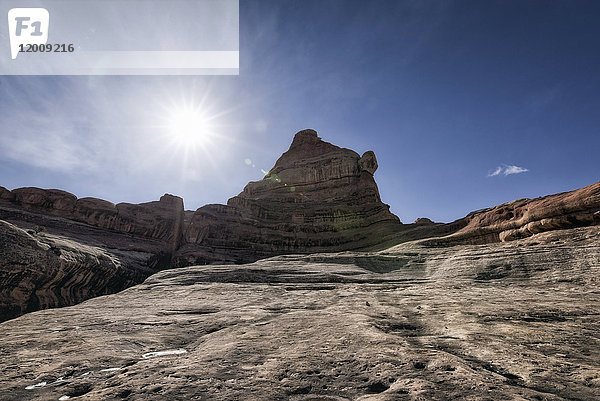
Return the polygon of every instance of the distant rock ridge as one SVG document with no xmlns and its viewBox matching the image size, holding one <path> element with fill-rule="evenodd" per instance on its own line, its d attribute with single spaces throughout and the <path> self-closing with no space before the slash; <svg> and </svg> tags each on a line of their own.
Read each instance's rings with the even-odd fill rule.
<svg viewBox="0 0 600 401">
<path fill-rule="evenodd" d="M 586 187 L 572 191 L 531 199 L 521 199 L 471 213 L 464 218 L 456 221 L 464 225 L 454 236 L 470 238 L 480 243 L 505 242 L 528 237 L 540 233 L 548 231 L 596 225 L 600 225 L 600 181 Z"/>
<path fill-rule="evenodd" d="M 413 224 L 422 225 L 428 225 L 435 224 L 432 220 L 428 218 L 420 217 L 415 220 Z"/>
<path fill-rule="evenodd" d="M 121 233 L 158 240 L 167 244 L 169 251 L 173 252 L 179 247 L 181 238 L 184 208 L 182 198 L 168 194 L 163 195 L 160 200 L 139 204 L 120 203 L 116 205 L 107 201 L 89 197 L 79 199 L 74 195 L 65 191 L 53 189 L 42 189 L 30 187 L 20 188 L 10 191 L 0 186 L 0 199 L 8 202 L 25 210 L 66 218 L 100 228 Z"/>
</svg>

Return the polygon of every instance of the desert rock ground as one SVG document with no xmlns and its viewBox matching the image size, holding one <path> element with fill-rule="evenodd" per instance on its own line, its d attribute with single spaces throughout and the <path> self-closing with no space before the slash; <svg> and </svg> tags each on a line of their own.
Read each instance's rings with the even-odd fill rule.
<svg viewBox="0 0 600 401">
<path fill-rule="evenodd" d="M 459 399 L 482 400 L 600 400 L 600 288 L 597 281 L 600 268 L 600 226 L 540 233 L 523 240 L 484 245 L 446 245 L 428 240 L 409 242 L 378 253 L 343 253 L 281 256 L 246 265 L 195 266 L 158 272 L 143 283 L 118 293 L 89 300 L 75 306 L 34 312 L 0 324 L 0 393 L 3 400 L 248 400 L 436 400 Z"/>
</svg>

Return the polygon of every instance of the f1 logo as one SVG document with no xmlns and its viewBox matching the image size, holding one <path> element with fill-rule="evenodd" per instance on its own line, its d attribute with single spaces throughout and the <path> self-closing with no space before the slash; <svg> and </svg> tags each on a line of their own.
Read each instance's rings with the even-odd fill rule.
<svg viewBox="0 0 600 401">
<path fill-rule="evenodd" d="M 49 17 L 49 13 L 47 9 L 41 8 L 13 8 L 8 11 L 8 21 L 11 52 L 11 58 L 16 59 L 22 45 L 34 45 L 32 44 L 42 45 L 46 44 L 48 39 Z"/>
</svg>

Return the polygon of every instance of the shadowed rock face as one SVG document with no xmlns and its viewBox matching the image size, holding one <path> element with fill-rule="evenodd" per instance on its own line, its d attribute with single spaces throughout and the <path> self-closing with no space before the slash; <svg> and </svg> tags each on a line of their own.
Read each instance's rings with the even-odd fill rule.
<svg viewBox="0 0 600 401">
<path fill-rule="evenodd" d="M 0 297 L 0 320 L 6 320 L 27 312 L 55 307 L 68 306 L 96 296 L 113 293 L 138 283 L 154 272 L 151 261 L 155 255 L 149 252 L 130 252 L 114 250 L 107 250 L 97 246 L 88 245 L 66 238 L 32 230 L 25 231 L 13 225 L 0 220 Z"/>
<path fill-rule="evenodd" d="M 297 133 L 288 151 L 279 158 L 275 165 L 261 181 L 249 183 L 240 194 L 232 198 L 225 205 L 207 205 L 197 210 L 186 228 L 184 236 L 186 243 L 178 254 L 184 265 L 207 261 L 220 254 L 224 260 L 235 262 L 256 260 L 256 256 L 262 257 L 286 253 L 301 253 L 358 249 L 381 245 L 394 236 L 402 227 L 398 218 L 389 211 L 389 206 L 382 203 L 373 175 L 378 165 L 373 151 L 366 152 L 362 157 L 355 152 L 322 141 L 314 130 L 305 130 Z"/>
<path fill-rule="evenodd" d="M 600 400 L 600 321 L 599 317 L 600 227 L 545 232 L 512 242 L 435 248 L 420 241 L 405 243 L 381 252 L 278 256 L 247 265 L 196 266 L 159 272 L 140 284 L 117 294 L 91 300 L 73 307 L 35 312 L 0 324 L 0 392 L 2 400 L 56 400 L 66 395 L 79 399 L 178 400 L 450 400 Z"/>
<path fill-rule="evenodd" d="M 0 277 L 0 321 L 8 319 L 33 310 L 72 305 L 95 296 L 116 292 L 142 281 L 152 273 L 171 266 L 171 259 L 180 242 L 183 222 L 183 202 L 180 198 L 165 194 L 159 201 L 136 205 L 123 203 L 115 205 L 106 201 L 90 198 L 77 199 L 74 195 L 63 191 L 32 188 L 21 188 L 10 191 L 0 187 Z"/>
</svg>

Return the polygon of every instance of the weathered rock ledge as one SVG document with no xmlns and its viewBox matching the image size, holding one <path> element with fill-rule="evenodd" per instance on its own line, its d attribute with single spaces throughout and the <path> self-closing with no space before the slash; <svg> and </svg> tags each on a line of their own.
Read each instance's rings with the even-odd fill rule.
<svg viewBox="0 0 600 401">
<path fill-rule="evenodd" d="M 0 220 L 0 296 L 0 320 L 10 319 L 26 313 L 41 309 L 69 306 L 93 297 L 114 293 L 141 282 L 149 275 L 157 271 L 152 262 L 154 256 L 151 252 L 117 250 L 91 245 L 86 245 L 68 238 L 31 230 L 25 231 L 9 223 Z"/>
<path fill-rule="evenodd" d="M 505 242 L 528 237 L 535 234 L 549 231 L 600 225 L 600 181 L 586 187 L 572 191 L 533 199 L 521 199 L 471 213 L 464 218 L 447 225 L 455 228 L 455 234 L 444 240 L 449 243 L 462 243 L 481 244 L 497 242 Z"/>
<path fill-rule="evenodd" d="M 167 244 L 167 249 L 174 251 L 179 247 L 182 231 L 184 207 L 182 198 L 167 194 L 161 197 L 159 201 L 137 204 L 121 203 L 116 205 L 104 200 L 93 198 L 83 198 L 79 199 L 73 194 L 63 191 L 54 189 L 20 188 L 10 191 L 0 186 L 0 201 L 3 201 L 2 206 L 12 206 L 27 211 L 44 215 L 56 216 L 83 223 L 109 231 L 128 234 L 139 237 L 158 240 Z"/>
</svg>

